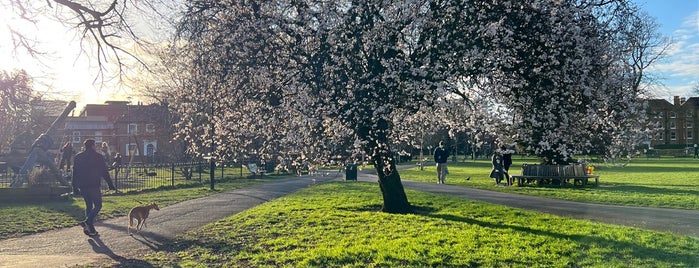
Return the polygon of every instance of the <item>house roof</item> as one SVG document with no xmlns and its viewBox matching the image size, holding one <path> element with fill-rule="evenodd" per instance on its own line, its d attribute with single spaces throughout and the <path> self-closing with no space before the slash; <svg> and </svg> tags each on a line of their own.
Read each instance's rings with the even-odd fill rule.
<svg viewBox="0 0 699 268">
<path fill-rule="evenodd" d="M 153 104 L 148 105 L 133 105 L 128 108 L 122 115 L 116 118 L 115 122 L 162 122 L 168 118 L 169 112 L 167 107 L 161 105 Z"/>
<path fill-rule="evenodd" d="M 686 100 L 686 102 L 682 105 L 685 106 L 693 106 L 691 107 L 699 108 L 699 97 L 690 97 L 690 98 Z"/>
<path fill-rule="evenodd" d="M 673 104 L 664 99 L 649 99 L 648 102 L 649 106 L 648 107 L 653 110 L 662 109 L 669 109 L 673 107 Z"/>
</svg>

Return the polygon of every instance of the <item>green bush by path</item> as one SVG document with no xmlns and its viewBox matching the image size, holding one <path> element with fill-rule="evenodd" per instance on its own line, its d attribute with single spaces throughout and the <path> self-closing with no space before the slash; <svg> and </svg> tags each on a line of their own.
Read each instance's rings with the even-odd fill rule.
<svg viewBox="0 0 699 268">
<path fill-rule="evenodd" d="M 699 267 L 699 242 L 696 238 L 565 218 L 451 197 L 407 190 L 408 197 L 412 204 L 418 207 L 418 213 L 405 215 L 378 213 L 382 202 L 378 187 L 373 183 L 342 182 L 318 185 L 251 209 L 191 232 L 146 259 L 155 266 L 180 267 Z"/>
<path fill-rule="evenodd" d="M 699 160 L 690 158 L 636 158 L 624 167 L 600 164 L 595 164 L 595 174 L 600 175 L 600 185 L 596 187 L 590 185 L 586 187 L 576 186 L 549 186 L 539 187 L 533 186 L 515 187 L 507 187 L 495 186 L 493 179 L 488 178 L 492 166 L 489 160 L 481 160 L 453 163 L 449 161 L 449 174 L 446 181 L 449 184 L 482 189 L 507 192 L 592 203 L 633 206 L 650 207 L 675 208 L 699 210 Z M 430 165 L 425 167 L 422 172 L 418 167 L 400 171 L 401 179 L 429 182 L 436 182 L 436 168 Z M 519 174 L 522 163 L 536 164 L 538 160 L 532 159 L 524 159 L 516 156 L 512 158 L 514 163 L 510 170 L 511 174 Z M 465 179 L 470 176 L 470 180 Z"/>
</svg>

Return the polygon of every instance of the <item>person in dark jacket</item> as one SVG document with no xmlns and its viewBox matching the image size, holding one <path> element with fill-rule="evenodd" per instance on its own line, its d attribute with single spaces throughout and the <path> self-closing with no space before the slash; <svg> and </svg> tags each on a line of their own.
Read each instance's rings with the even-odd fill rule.
<svg viewBox="0 0 699 268">
<path fill-rule="evenodd" d="M 438 179 L 438 184 L 445 184 L 445 179 L 448 171 L 447 168 L 447 160 L 449 156 L 449 151 L 445 148 L 443 140 L 439 142 L 439 147 L 436 148 L 434 152 L 434 160 L 436 163 Z"/>
<path fill-rule="evenodd" d="M 503 157 L 501 151 L 497 150 L 493 153 L 492 159 L 492 163 L 493 169 L 491 170 L 490 177 L 491 178 L 495 179 L 496 183 L 495 185 L 500 185 L 500 182 L 503 180 L 504 176 L 504 172 Z"/>
<path fill-rule="evenodd" d="M 503 144 L 500 144 L 500 150 L 502 155 L 503 161 L 504 178 L 508 181 L 508 185 L 511 185 L 511 179 L 509 173 L 509 169 L 512 164 L 512 155 L 515 151 L 507 145 Z"/>
<path fill-rule="evenodd" d="M 98 235 L 94 227 L 94 223 L 95 219 L 102 207 L 101 180 L 104 179 L 107 183 L 110 190 L 116 190 L 110 176 L 103 156 L 95 150 L 95 140 L 91 139 L 87 139 L 84 143 L 84 150 L 76 155 L 73 162 L 73 191 L 75 195 L 82 195 L 86 205 L 86 209 L 85 213 L 86 219 L 79 224 L 84 228 L 84 233 L 91 236 Z"/>
<path fill-rule="evenodd" d="M 59 169 L 66 171 L 70 171 L 71 169 L 71 165 L 74 152 L 73 153 L 73 148 L 71 142 L 67 142 L 60 150 L 61 154 Z"/>
</svg>

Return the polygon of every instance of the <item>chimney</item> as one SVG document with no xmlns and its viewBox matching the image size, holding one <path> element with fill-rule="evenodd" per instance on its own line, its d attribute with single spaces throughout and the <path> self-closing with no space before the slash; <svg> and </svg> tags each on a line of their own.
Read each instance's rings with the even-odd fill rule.
<svg viewBox="0 0 699 268">
<path fill-rule="evenodd" d="M 680 97 L 678 96 L 674 96 L 674 105 L 677 106 L 681 105 L 680 102 Z"/>
</svg>

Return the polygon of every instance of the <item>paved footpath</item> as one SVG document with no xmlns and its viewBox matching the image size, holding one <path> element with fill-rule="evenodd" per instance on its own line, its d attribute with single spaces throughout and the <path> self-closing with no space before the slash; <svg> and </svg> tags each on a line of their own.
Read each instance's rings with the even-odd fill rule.
<svg viewBox="0 0 699 268">
<path fill-rule="evenodd" d="M 0 267 L 67 267 L 99 263 L 125 264 L 129 266 L 148 267 L 146 263 L 140 262 L 139 258 L 189 230 L 193 230 L 211 222 L 218 220 L 317 183 L 341 180 L 343 174 L 331 171 L 332 176 L 320 177 L 315 180 L 307 176 L 289 178 L 182 202 L 165 207 L 151 213 L 147 228 L 139 234 L 127 236 L 127 216 L 98 222 L 95 226 L 101 235 L 93 238 L 83 235 L 81 226 L 72 227 L 0 241 Z M 402 181 L 406 188 L 435 193 L 452 195 L 465 198 L 533 210 L 570 217 L 661 231 L 666 231 L 699 237 L 699 211 L 627 207 L 587 204 L 466 188 L 457 186 L 409 181 Z M 377 182 L 377 176 L 363 170 L 358 177 L 359 181 Z"/>
<path fill-rule="evenodd" d="M 94 263 L 105 263 L 112 262 L 116 267 L 123 263 L 125 267 L 148 267 L 147 263 L 137 260 L 142 256 L 184 233 L 266 202 L 280 197 L 317 183 L 342 179 L 336 170 L 331 176 L 319 177 L 315 180 L 308 176 L 288 178 L 200 198 L 181 202 L 162 208 L 158 211 L 151 211 L 148 221 L 148 226 L 139 233 L 132 236 L 127 235 L 128 217 L 122 217 L 96 222 L 95 227 L 101 235 L 94 237 L 89 237 L 83 234 L 82 227 L 77 226 L 9 239 L 0 241 L 0 267 L 69 267 Z"/>
</svg>

